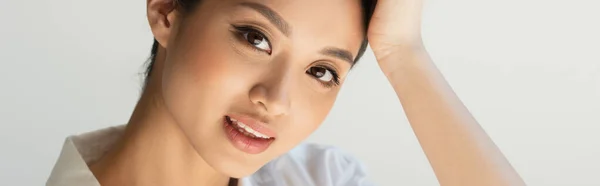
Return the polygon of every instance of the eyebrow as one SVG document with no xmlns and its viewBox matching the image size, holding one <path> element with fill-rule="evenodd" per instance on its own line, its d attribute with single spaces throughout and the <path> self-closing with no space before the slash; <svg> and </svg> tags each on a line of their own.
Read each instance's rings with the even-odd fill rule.
<svg viewBox="0 0 600 186">
<path fill-rule="evenodd" d="M 353 55 L 347 50 L 342 49 L 333 47 L 328 47 L 320 51 L 321 54 L 337 58 L 345 61 L 349 63 L 350 63 L 351 66 L 353 66 L 355 62 L 353 59 Z"/>
<path fill-rule="evenodd" d="M 276 12 L 270 8 L 262 4 L 251 2 L 244 2 L 239 4 L 242 6 L 247 7 L 252 9 L 258 12 L 264 16 L 266 18 L 274 25 L 287 37 L 289 37 L 290 33 L 290 27 L 288 23 Z"/>
<path fill-rule="evenodd" d="M 289 37 L 291 33 L 289 24 L 275 11 L 265 5 L 259 3 L 249 2 L 243 2 L 239 5 L 250 8 L 258 12 L 270 21 L 279 30 L 287 37 Z M 321 54 L 329 56 L 343 60 L 347 62 L 353 66 L 355 62 L 353 59 L 352 53 L 347 50 L 342 49 L 333 47 L 327 47 L 320 51 Z"/>
</svg>

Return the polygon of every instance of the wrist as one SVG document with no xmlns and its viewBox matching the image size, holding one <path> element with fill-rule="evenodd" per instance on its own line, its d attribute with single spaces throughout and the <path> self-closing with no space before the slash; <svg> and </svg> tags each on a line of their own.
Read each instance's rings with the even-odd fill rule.
<svg viewBox="0 0 600 186">
<path fill-rule="evenodd" d="M 418 65 L 419 63 L 423 63 L 429 60 L 429 56 L 423 44 L 410 44 L 406 45 L 392 47 L 384 49 L 373 50 L 377 61 L 381 69 L 388 78 L 394 73 L 403 69 L 410 68 L 410 66 Z"/>
</svg>

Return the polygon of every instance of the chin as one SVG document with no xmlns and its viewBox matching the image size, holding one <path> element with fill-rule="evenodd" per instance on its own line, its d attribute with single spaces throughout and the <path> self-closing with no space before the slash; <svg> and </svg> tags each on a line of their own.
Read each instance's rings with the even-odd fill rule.
<svg viewBox="0 0 600 186">
<path fill-rule="evenodd" d="M 250 154 L 242 151 L 235 147 L 225 135 L 214 135 L 201 139 L 197 139 L 190 141 L 194 149 L 202 160 L 216 171 L 224 175 L 235 178 L 243 178 L 252 175 L 273 158 L 268 158 L 270 153 L 269 150 L 259 154 Z M 193 139 L 192 137 L 187 139 Z"/>
<path fill-rule="evenodd" d="M 216 171 L 227 176 L 237 178 L 242 178 L 251 175 L 277 156 L 280 149 L 275 142 L 279 140 L 276 133 L 265 124 L 260 121 L 245 115 L 235 114 L 229 114 L 212 121 L 203 121 L 183 126 L 183 132 L 196 152 L 202 160 Z"/>
<path fill-rule="evenodd" d="M 249 176 L 253 174 L 261 168 L 266 162 L 262 164 L 258 165 L 249 165 L 244 163 L 242 164 L 238 163 L 235 161 L 229 161 L 223 160 L 225 161 L 215 162 L 213 168 L 219 172 L 230 177 L 237 178 L 241 178 Z"/>
<path fill-rule="evenodd" d="M 216 171 L 227 176 L 235 178 L 241 178 L 249 176 L 253 174 L 266 164 L 270 160 L 263 160 L 259 157 L 260 155 L 245 154 L 232 147 L 225 145 L 221 146 L 213 146 L 214 150 L 205 152 L 197 152 L 203 160 Z"/>
</svg>

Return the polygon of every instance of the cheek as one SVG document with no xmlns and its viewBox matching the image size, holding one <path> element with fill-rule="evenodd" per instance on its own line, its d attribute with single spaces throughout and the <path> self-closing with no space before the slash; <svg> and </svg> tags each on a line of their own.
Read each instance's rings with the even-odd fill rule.
<svg viewBox="0 0 600 186">
<path fill-rule="evenodd" d="M 301 141 L 304 140 L 320 126 L 332 108 L 338 91 L 332 91 L 325 94 L 315 93 L 312 89 L 310 93 L 297 93 L 294 97 L 294 105 L 292 106 L 293 112 L 291 116 L 289 126 L 286 130 L 286 134 L 289 134 L 290 143 L 295 145 Z"/>
<path fill-rule="evenodd" d="M 232 89 L 242 86 L 235 86 L 235 83 L 240 83 L 240 77 L 231 74 L 237 74 L 236 69 L 232 67 L 232 59 L 229 59 L 231 55 L 223 48 L 227 47 L 227 42 L 223 42 L 220 36 L 208 30 L 195 30 L 195 33 L 183 32 L 181 38 L 169 49 L 166 61 L 164 67 L 162 83 L 162 93 L 165 104 L 167 108 L 179 123 L 186 126 L 194 126 L 189 130 L 199 132 L 207 130 L 200 130 L 195 127 L 204 127 L 198 124 L 218 122 L 226 110 L 230 100 L 235 97 L 236 92 L 241 91 Z"/>
</svg>

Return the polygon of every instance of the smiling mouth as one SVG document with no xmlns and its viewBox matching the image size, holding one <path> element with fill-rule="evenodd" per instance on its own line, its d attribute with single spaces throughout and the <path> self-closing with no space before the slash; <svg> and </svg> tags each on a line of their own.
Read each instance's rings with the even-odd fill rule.
<svg viewBox="0 0 600 186">
<path fill-rule="evenodd" d="M 274 137 L 271 137 L 265 134 L 263 134 L 253 129 L 246 124 L 242 123 L 242 122 L 228 116 L 224 116 L 227 123 L 228 124 L 234 129 L 238 131 L 245 136 L 255 139 L 270 140 L 274 139 Z"/>
</svg>

